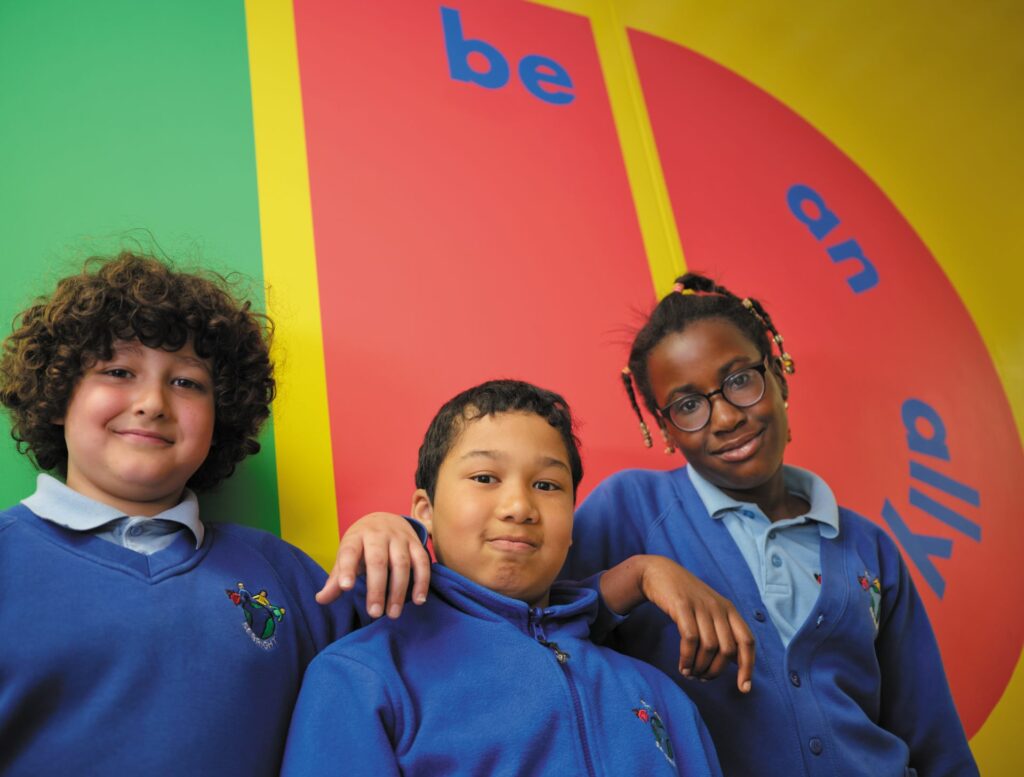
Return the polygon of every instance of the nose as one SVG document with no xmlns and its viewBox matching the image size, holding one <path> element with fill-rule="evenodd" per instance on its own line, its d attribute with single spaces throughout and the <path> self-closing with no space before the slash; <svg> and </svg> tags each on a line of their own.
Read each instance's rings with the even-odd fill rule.
<svg viewBox="0 0 1024 777">
<path fill-rule="evenodd" d="M 745 418 L 743 409 L 737 407 L 727 400 L 721 392 L 710 398 L 711 406 L 711 418 L 709 424 L 713 432 L 720 431 L 730 432 L 742 423 Z"/>
<path fill-rule="evenodd" d="M 500 520 L 526 524 L 538 523 L 539 515 L 533 497 L 533 489 L 527 484 L 520 484 L 506 481 L 499 507 Z"/>
<path fill-rule="evenodd" d="M 160 381 L 140 381 L 137 385 L 135 394 L 133 398 L 133 406 L 132 411 L 134 415 L 152 418 L 163 418 L 167 411 L 166 386 Z"/>
</svg>

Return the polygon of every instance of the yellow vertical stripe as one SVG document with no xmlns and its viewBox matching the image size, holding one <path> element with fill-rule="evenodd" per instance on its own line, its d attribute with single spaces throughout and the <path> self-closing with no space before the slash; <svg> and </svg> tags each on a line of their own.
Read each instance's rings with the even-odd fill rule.
<svg viewBox="0 0 1024 777">
<path fill-rule="evenodd" d="M 669 293 L 674 279 L 685 271 L 685 262 L 674 216 L 628 36 L 612 0 L 531 0 L 538 4 L 587 16 L 590 20 L 633 199 L 655 291 L 659 298 Z"/>
<path fill-rule="evenodd" d="M 291 0 L 245 0 L 264 272 L 268 310 L 276 325 L 274 352 L 280 391 L 274 405 L 274 425 L 282 537 L 299 546 L 328 568 L 333 561 L 338 539 L 335 494 L 317 274 L 294 18 Z"/>
</svg>

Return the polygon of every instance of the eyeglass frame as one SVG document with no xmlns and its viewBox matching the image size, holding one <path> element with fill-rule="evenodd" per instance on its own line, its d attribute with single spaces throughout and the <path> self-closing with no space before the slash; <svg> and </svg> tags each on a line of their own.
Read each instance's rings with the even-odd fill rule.
<svg viewBox="0 0 1024 777">
<path fill-rule="evenodd" d="M 721 394 L 724 400 L 734 407 L 740 409 L 751 407 L 763 399 L 767 390 L 767 379 L 766 374 L 769 368 L 765 360 L 760 363 L 736 370 L 725 377 L 718 389 L 707 394 L 699 392 L 690 392 L 675 399 L 659 410 L 660 415 L 667 420 L 678 430 L 684 432 L 697 432 L 705 428 L 710 422 L 714 407 L 712 400 L 714 396 Z M 753 370 L 761 376 L 762 382 L 762 390 L 758 398 L 746 405 L 738 405 L 726 396 L 724 392 L 725 383 L 733 377 L 748 370 Z M 708 417 L 703 424 L 694 429 L 684 429 L 675 421 L 670 411 L 673 406 L 692 397 L 701 397 L 706 399 L 709 409 Z"/>
</svg>

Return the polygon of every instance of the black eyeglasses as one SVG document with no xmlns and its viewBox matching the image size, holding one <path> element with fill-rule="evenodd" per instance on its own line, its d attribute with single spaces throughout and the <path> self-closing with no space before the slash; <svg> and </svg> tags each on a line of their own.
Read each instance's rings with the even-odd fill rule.
<svg viewBox="0 0 1024 777">
<path fill-rule="evenodd" d="M 679 431 L 692 432 L 702 429 L 710 421 L 712 409 L 711 398 L 720 393 L 729 403 L 738 408 L 750 407 L 760 401 L 764 396 L 766 384 L 765 375 L 768 366 L 764 363 L 733 372 L 724 379 L 719 389 L 707 394 L 694 393 L 677 398 L 660 410 L 662 416 L 668 418 Z"/>
</svg>

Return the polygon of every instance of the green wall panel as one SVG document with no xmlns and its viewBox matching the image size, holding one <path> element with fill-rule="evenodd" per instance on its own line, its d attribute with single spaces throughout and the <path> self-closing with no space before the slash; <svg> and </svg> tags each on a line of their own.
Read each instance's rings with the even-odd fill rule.
<svg viewBox="0 0 1024 777">
<path fill-rule="evenodd" d="M 7 333 L 12 316 L 62 275 L 75 271 L 86 256 L 135 246 L 171 258 L 179 267 L 203 266 L 224 273 L 240 271 L 262 306 L 262 268 L 244 9 L 242 2 L 205 2 L 141 3 L 134 0 L 105 0 L 102 4 L 52 0 L 23 0 L 0 3 L 0 269 L 0 315 Z M 263 437 L 264 452 L 244 464 L 234 478 L 203 499 L 205 516 L 279 531 L 273 437 L 269 427 Z M 16 454 L 5 417 L 0 433 L 0 502 L 9 505 L 32 489 L 34 473 L 24 458 Z"/>
</svg>

